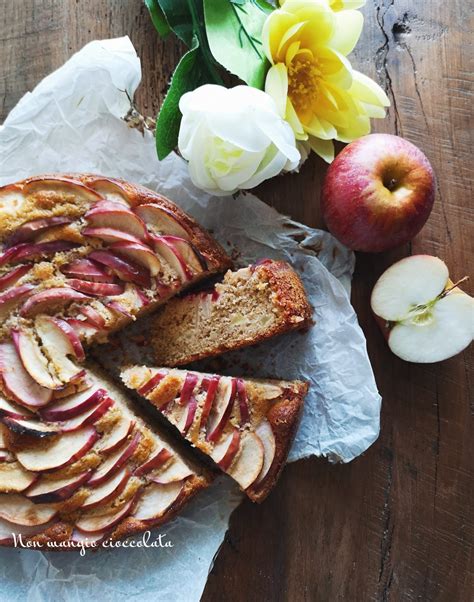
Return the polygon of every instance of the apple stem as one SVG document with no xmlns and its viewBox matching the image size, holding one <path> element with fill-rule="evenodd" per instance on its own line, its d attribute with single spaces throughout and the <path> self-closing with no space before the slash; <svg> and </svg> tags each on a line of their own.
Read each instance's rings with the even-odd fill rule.
<svg viewBox="0 0 474 602">
<path fill-rule="evenodd" d="M 466 281 L 469 280 L 469 276 L 465 276 L 456 282 L 452 284 L 448 287 L 439 295 L 437 299 L 439 300 L 445 297 L 446 296 L 461 284 Z"/>
</svg>

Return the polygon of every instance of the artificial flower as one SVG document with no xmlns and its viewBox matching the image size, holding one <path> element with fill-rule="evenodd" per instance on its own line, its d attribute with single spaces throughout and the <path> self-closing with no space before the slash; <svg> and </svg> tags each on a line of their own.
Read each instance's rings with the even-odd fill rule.
<svg viewBox="0 0 474 602">
<path fill-rule="evenodd" d="M 283 7 L 270 13 L 264 25 L 262 36 L 265 52 L 272 65 L 266 77 L 265 90 L 274 98 L 281 115 L 289 122 L 298 140 L 308 140 L 312 150 L 329 162 L 334 158 L 333 139 L 349 142 L 370 132 L 370 117 L 385 117 L 385 107 L 390 104 L 385 92 L 369 78 L 353 69 L 347 57 L 359 39 L 363 23 L 361 12 L 354 10 L 332 10 L 329 0 L 285 0 Z"/>
<path fill-rule="evenodd" d="M 240 189 L 250 189 L 285 170 L 291 170 L 298 166 L 300 155 L 296 147 L 294 134 L 288 123 L 282 119 L 272 98 L 263 91 L 244 85 L 228 89 L 221 86 L 207 84 L 181 96 L 179 106 L 182 116 L 178 144 L 181 155 L 188 161 L 191 179 L 196 186 L 212 194 L 231 194 Z"/>
</svg>

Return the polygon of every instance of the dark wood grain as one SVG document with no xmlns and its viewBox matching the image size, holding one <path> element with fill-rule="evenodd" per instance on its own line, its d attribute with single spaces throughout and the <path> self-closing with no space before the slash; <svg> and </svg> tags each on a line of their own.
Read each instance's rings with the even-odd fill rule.
<svg viewBox="0 0 474 602">
<path fill-rule="evenodd" d="M 369 352 L 383 400 L 382 425 L 380 440 L 366 453 L 348 466 L 331 466 L 322 460 L 307 460 L 287 468 L 277 488 L 262 506 L 244 503 L 232 517 L 230 529 L 209 578 L 203 599 L 207 601 L 369 601 L 468 601 L 474 599 L 473 544 L 473 349 L 438 365 L 406 365 L 390 354 L 369 313 L 369 294 L 376 279 L 391 262 L 410 253 L 436 254 L 446 261 L 455 279 L 469 272 L 474 260 L 473 212 L 471 182 L 471 104 L 469 3 L 459 0 L 379 0 L 366 2 L 364 33 L 353 62 L 383 85 L 393 102 L 387 120 L 375 124 L 377 130 L 401 134 L 421 147 L 431 160 L 438 176 L 438 192 L 434 210 L 422 233 L 408 246 L 386 254 L 358 256 L 352 299 L 367 338 Z M 144 113 L 155 114 L 182 49 L 172 40 L 160 41 L 151 26 L 145 8 L 139 0 L 0 0 L 0 119 L 4 118 L 22 95 L 89 40 L 129 34 L 142 60 L 144 77 L 136 102 Z M 319 193 L 326 166 L 314 157 L 303 168 L 301 174 L 278 178 L 258 188 L 260 197 L 279 210 L 313 226 L 320 226 Z"/>
</svg>

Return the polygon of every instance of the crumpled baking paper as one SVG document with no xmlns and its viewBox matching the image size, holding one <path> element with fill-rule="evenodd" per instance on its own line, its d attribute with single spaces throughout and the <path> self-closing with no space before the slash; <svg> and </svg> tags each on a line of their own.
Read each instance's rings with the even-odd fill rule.
<svg viewBox="0 0 474 602">
<path fill-rule="evenodd" d="M 0 128 L 0 186 L 36 174 L 56 172 L 93 172 L 141 183 L 170 197 L 205 225 L 229 251 L 237 251 L 242 265 L 263 257 L 287 259 L 301 274 L 314 311 L 315 326 L 304 334 L 290 334 L 250 349 L 229 354 L 219 360 L 221 369 L 230 373 L 287 378 L 303 378 L 311 381 L 303 418 L 289 459 L 294 460 L 315 454 L 346 463 L 365 451 L 378 438 L 380 401 L 367 353 L 365 340 L 349 300 L 350 282 L 354 265 L 354 255 L 327 233 L 298 224 L 281 215 L 250 194 L 241 194 L 238 199 L 210 197 L 191 185 L 184 161 L 173 155 L 158 163 L 152 134 L 129 128 L 123 120 L 141 77 L 140 61 L 128 37 L 90 43 L 21 99 Z M 213 560 L 227 528 L 229 516 L 241 498 L 233 482 L 222 476 L 212 487 L 197 496 L 182 514 L 159 532 L 173 547 L 102 551 L 81 557 L 76 553 L 43 553 L 16 549 L 0 551 L 0 599 L 38 601 L 58 599 L 66 601 L 85 600 L 100 592 L 101 599 L 117 601 L 140 596 L 141 600 L 199 601 Z M 131 327 L 139 330 L 139 322 Z"/>
</svg>

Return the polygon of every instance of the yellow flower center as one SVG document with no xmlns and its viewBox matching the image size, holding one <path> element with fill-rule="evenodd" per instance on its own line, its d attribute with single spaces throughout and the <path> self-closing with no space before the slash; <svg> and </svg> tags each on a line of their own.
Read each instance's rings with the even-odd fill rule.
<svg viewBox="0 0 474 602">
<path fill-rule="evenodd" d="M 317 60 L 313 58 L 303 57 L 295 57 L 288 69 L 288 94 L 297 113 L 299 114 L 308 111 L 314 104 L 318 97 L 318 81 L 322 74 L 319 68 Z"/>
</svg>

